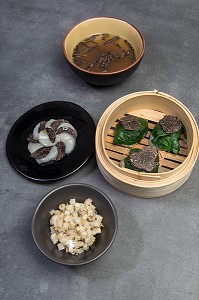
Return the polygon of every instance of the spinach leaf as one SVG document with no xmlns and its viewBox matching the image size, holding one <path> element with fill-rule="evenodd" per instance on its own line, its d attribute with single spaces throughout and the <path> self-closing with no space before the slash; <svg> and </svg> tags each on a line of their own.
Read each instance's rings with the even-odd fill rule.
<svg viewBox="0 0 199 300">
<path fill-rule="evenodd" d="M 124 159 L 124 164 L 126 168 L 136 171 L 141 172 L 146 172 L 145 170 L 139 169 L 133 166 L 132 165 L 130 161 L 130 156 L 133 152 L 139 152 L 140 150 L 141 149 L 134 148 L 130 150 L 130 154 L 129 156 Z M 149 173 L 158 173 L 159 162 L 155 162 L 155 164 L 154 169 Z"/>
<path fill-rule="evenodd" d="M 121 145 L 121 144 L 128 145 L 136 144 L 143 138 L 144 138 L 148 131 L 148 121 L 142 118 L 138 118 L 141 125 L 140 129 L 138 130 L 126 130 L 123 126 L 122 124 L 117 124 L 115 128 L 113 145 L 114 144 Z"/>
<path fill-rule="evenodd" d="M 174 133 L 166 133 L 162 128 L 160 124 L 158 123 L 152 131 L 152 138 L 151 142 L 158 148 L 165 151 L 175 153 L 173 154 L 178 154 L 180 150 L 180 146 L 179 141 L 181 135 L 183 131 L 183 126 L 178 132 Z"/>
</svg>

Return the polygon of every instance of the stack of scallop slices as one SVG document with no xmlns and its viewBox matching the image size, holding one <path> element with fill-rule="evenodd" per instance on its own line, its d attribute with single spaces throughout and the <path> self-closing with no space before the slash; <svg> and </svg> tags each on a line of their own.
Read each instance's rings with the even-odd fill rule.
<svg viewBox="0 0 199 300">
<path fill-rule="evenodd" d="M 181 102 L 169 95 L 155 90 L 153 91 L 140 92 L 127 95 L 113 102 L 106 110 L 101 117 L 98 124 L 96 132 L 96 153 L 98 166 L 102 174 L 107 181 L 118 190 L 137 197 L 150 198 L 163 196 L 179 188 L 189 177 L 196 162 L 199 150 L 199 134 L 197 124 L 194 118 L 190 112 Z M 168 133 L 177 136 L 178 143 L 174 142 L 174 150 L 169 149 L 170 145 L 168 142 L 168 150 L 162 148 L 160 143 L 163 139 L 158 139 L 158 134 L 161 136 L 162 129 Z M 129 142 L 127 146 L 123 140 L 126 132 L 122 132 L 122 127 L 126 128 L 126 131 L 133 129 L 141 131 L 139 140 L 132 136 L 128 136 Z"/>
</svg>

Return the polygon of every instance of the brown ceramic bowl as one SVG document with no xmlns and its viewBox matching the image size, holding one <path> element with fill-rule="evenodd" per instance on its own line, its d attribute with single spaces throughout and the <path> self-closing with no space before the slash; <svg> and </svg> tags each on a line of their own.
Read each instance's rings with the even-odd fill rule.
<svg viewBox="0 0 199 300">
<path fill-rule="evenodd" d="M 53 261 L 68 266 L 77 266 L 84 265 L 93 261 L 94 261 L 103 255 L 111 246 L 115 238 L 117 231 L 117 214 L 113 204 L 109 198 L 102 192 L 96 188 L 86 184 L 75 184 L 70 184 L 58 187 L 53 190 L 41 199 L 35 210 L 32 222 L 32 233 L 34 241 L 41 252 L 47 257 Z M 50 239 L 50 216 L 49 212 L 53 209 L 55 209 L 62 203 L 68 203 L 70 198 L 75 198 L 77 202 L 84 202 L 87 197 L 92 199 L 97 211 L 103 218 L 103 225 L 102 232 L 96 236 L 96 240 L 89 250 L 78 255 L 72 255 L 67 253 L 63 250 L 59 251 L 56 245 L 53 244 Z"/>
<path fill-rule="evenodd" d="M 116 84 L 127 78 L 129 76 L 135 71 L 139 64 L 143 56 L 145 48 L 145 42 L 142 33 L 133 25 L 123 20 L 115 18 L 109 17 L 98 17 L 96 18 L 88 19 L 74 26 L 66 35 L 63 42 L 63 50 L 67 61 L 74 73 L 87 82 L 92 84 L 99 85 L 107 85 Z M 117 35 L 122 37 L 126 39 L 133 47 L 135 51 L 136 60 L 130 66 L 115 72 L 103 73 L 96 72 L 85 70 L 81 68 L 74 63 L 72 58 L 73 52 L 78 43 L 82 41 L 86 38 L 92 35 L 99 33 L 107 33 Z"/>
</svg>

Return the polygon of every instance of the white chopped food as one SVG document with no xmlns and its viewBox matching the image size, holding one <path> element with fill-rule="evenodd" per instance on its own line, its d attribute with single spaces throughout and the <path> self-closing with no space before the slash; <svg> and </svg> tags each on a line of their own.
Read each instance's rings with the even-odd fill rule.
<svg viewBox="0 0 199 300">
<path fill-rule="evenodd" d="M 76 202 L 76 199 L 70 199 L 67 204 L 61 203 L 57 209 L 53 209 L 49 212 L 51 216 L 50 221 L 50 230 L 51 234 L 50 238 L 54 245 L 55 243 L 59 250 L 64 250 L 68 253 L 75 255 L 77 255 L 85 251 L 88 251 L 91 246 L 92 246 L 96 239 L 96 235 L 101 233 L 101 229 L 103 226 L 102 222 L 103 218 L 101 215 L 97 214 L 96 207 L 92 203 L 92 199 L 88 198 L 82 203 Z"/>
<path fill-rule="evenodd" d="M 52 233 L 54 234 L 51 234 L 51 239 L 53 243 L 53 244 L 57 244 L 58 240 L 56 233 Z"/>
<path fill-rule="evenodd" d="M 60 244 L 57 244 L 57 246 L 60 251 L 65 249 L 65 248 L 62 243 L 58 243 Z"/>
</svg>

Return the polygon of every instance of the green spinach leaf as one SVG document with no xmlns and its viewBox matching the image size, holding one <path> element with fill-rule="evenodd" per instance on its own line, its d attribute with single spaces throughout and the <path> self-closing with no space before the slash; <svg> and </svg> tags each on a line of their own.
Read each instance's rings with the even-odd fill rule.
<svg viewBox="0 0 199 300">
<path fill-rule="evenodd" d="M 179 141 L 181 135 L 183 131 L 183 126 L 178 132 L 174 133 L 166 133 L 162 128 L 160 124 L 158 123 L 152 131 L 152 138 L 151 142 L 158 148 L 162 150 L 176 154 L 178 154 L 180 150 L 180 146 Z"/>
<path fill-rule="evenodd" d="M 133 167 L 130 161 L 130 156 L 133 152 L 139 152 L 140 150 L 141 149 L 134 148 L 130 150 L 130 154 L 129 156 L 124 159 L 124 164 L 126 168 L 136 171 L 141 172 L 146 172 L 145 170 L 139 169 L 135 167 Z M 154 169 L 149 173 L 158 173 L 159 162 L 155 162 L 155 164 Z"/>
<path fill-rule="evenodd" d="M 148 131 L 148 122 L 146 119 L 140 118 L 139 117 L 139 121 L 141 125 L 141 126 L 139 130 L 126 130 L 123 126 L 122 124 L 117 124 L 115 128 L 113 145 L 114 144 L 121 145 L 121 144 L 128 145 L 136 144 L 143 138 L 144 138 Z"/>
</svg>

